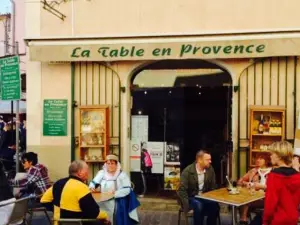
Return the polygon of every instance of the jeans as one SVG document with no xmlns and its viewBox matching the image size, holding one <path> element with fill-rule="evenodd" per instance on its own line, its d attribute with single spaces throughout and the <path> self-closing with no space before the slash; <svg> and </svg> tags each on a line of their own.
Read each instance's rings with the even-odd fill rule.
<svg viewBox="0 0 300 225">
<path fill-rule="evenodd" d="M 198 198 L 192 197 L 193 198 L 189 198 L 189 204 L 191 209 L 193 209 L 194 213 L 194 225 L 201 225 L 203 224 L 204 216 L 207 216 L 207 225 L 216 225 L 217 223 L 217 219 L 219 211 L 219 205 L 215 202 Z"/>
</svg>

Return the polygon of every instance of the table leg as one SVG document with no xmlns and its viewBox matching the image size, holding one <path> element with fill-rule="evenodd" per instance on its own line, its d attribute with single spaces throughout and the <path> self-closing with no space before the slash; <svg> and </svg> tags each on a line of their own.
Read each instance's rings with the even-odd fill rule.
<svg viewBox="0 0 300 225">
<path fill-rule="evenodd" d="M 236 225 L 235 214 L 235 206 L 232 205 L 232 225 Z"/>
</svg>

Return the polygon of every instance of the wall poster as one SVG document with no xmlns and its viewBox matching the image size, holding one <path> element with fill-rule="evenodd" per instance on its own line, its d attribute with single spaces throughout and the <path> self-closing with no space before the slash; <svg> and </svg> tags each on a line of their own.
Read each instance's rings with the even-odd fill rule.
<svg viewBox="0 0 300 225">
<path fill-rule="evenodd" d="M 142 141 L 148 141 L 148 120 L 149 120 L 147 115 L 134 115 L 130 118 L 132 119 L 131 124 L 131 139 L 134 140 L 134 139 Z"/>
<path fill-rule="evenodd" d="M 177 190 L 179 186 L 180 182 L 180 167 L 178 166 L 165 166 L 164 171 L 164 189 L 167 190 Z"/>
<path fill-rule="evenodd" d="M 163 151 L 164 153 L 165 143 L 163 142 L 142 142 L 141 145 L 141 168 L 144 173 L 150 173 L 163 174 L 164 170 Z"/>
<path fill-rule="evenodd" d="M 167 143 L 165 153 L 165 158 L 164 156 L 165 161 L 164 164 L 167 165 L 180 165 L 180 149 L 179 144 L 175 143 Z"/>
</svg>

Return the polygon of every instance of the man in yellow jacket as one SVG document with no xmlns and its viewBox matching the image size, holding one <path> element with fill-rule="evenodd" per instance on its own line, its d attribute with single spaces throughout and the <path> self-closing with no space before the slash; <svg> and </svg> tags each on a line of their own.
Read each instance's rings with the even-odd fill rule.
<svg viewBox="0 0 300 225">
<path fill-rule="evenodd" d="M 92 219 L 100 219 L 108 222 L 108 217 L 107 212 L 101 210 L 96 202 L 93 197 L 88 187 L 85 183 L 88 178 L 88 166 L 85 162 L 80 160 L 75 160 L 69 167 L 69 177 L 59 180 L 50 188 L 46 191 L 41 199 L 41 203 L 48 205 L 50 204 L 54 206 L 54 220 L 57 220 L 61 218 Z"/>
</svg>

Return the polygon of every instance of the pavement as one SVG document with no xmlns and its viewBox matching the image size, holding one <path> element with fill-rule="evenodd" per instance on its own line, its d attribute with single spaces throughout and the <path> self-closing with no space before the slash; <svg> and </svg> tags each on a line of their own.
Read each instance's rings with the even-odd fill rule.
<svg viewBox="0 0 300 225">
<path fill-rule="evenodd" d="M 178 221 L 178 212 L 174 211 L 160 211 L 144 210 L 140 210 L 139 212 L 140 220 L 140 224 L 143 225 L 177 225 Z M 31 225 L 50 225 L 47 221 L 44 215 L 44 214 L 39 212 L 34 215 Z M 221 221 L 222 225 L 228 225 L 232 224 L 231 222 L 231 218 L 230 214 L 226 213 L 222 213 L 221 216 Z M 182 218 L 180 225 L 185 225 L 184 221 Z M 192 222 L 189 223 L 192 225 Z"/>
</svg>

